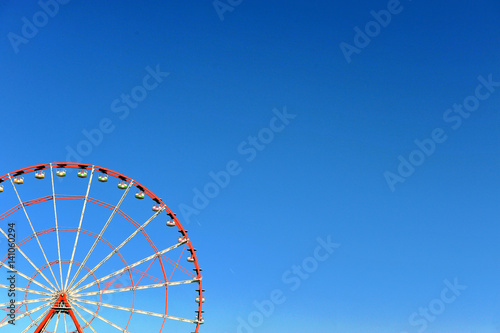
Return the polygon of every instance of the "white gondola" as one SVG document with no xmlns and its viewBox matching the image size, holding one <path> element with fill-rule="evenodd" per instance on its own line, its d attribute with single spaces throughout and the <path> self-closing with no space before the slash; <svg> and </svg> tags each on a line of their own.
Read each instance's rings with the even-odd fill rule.
<svg viewBox="0 0 500 333">
<path fill-rule="evenodd" d="M 195 303 L 200 303 L 200 299 L 198 296 L 195 301 L 197 302 Z M 201 298 L 201 303 L 204 303 L 205 302 L 205 298 Z"/>
<path fill-rule="evenodd" d="M 86 178 L 88 174 L 87 170 L 80 170 L 77 175 L 80 178 Z"/>
<path fill-rule="evenodd" d="M 156 212 L 157 212 L 161 210 L 161 206 L 159 205 L 153 205 L 152 210 Z"/>
<path fill-rule="evenodd" d="M 125 181 L 123 181 L 119 183 L 118 186 L 119 189 L 127 189 L 128 185 Z"/>
<path fill-rule="evenodd" d="M 187 256 L 187 261 L 191 263 L 195 262 L 195 259 L 193 257 L 189 256 L 188 258 Z"/>
<path fill-rule="evenodd" d="M 176 226 L 176 224 L 174 220 L 170 220 L 166 222 L 166 225 L 170 227 L 172 227 Z"/>
<path fill-rule="evenodd" d="M 24 183 L 24 178 L 21 176 L 17 176 L 19 177 L 15 177 L 13 181 L 15 184 L 20 185 Z"/>
<path fill-rule="evenodd" d="M 56 175 L 59 177 L 65 177 L 67 172 L 66 171 L 65 169 L 60 169 L 56 171 Z"/>
<path fill-rule="evenodd" d="M 45 174 L 44 171 L 40 170 L 41 171 L 36 171 L 35 174 L 35 178 L 38 179 L 43 179 L 45 178 Z"/>
<path fill-rule="evenodd" d="M 178 242 L 181 243 L 185 241 L 186 239 L 186 238 L 182 236 L 178 238 Z"/>
</svg>

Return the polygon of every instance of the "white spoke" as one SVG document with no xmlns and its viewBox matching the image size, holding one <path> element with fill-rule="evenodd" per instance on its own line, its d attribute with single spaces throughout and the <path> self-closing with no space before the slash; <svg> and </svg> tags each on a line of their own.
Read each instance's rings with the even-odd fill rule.
<svg viewBox="0 0 500 333">
<path fill-rule="evenodd" d="M 109 253 L 107 257 L 103 259 L 100 263 L 93 268 L 79 281 L 73 286 L 70 290 L 75 288 L 81 284 L 83 282 L 100 267 L 111 258 L 114 254 L 119 252 L 120 249 L 124 246 L 140 232 L 163 211 L 163 207 L 162 209 L 158 211 L 136 230 L 124 241 L 110 253 Z"/>
<path fill-rule="evenodd" d="M 20 333 L 25 333 L 39 321 L 47 315 L 51 309 L 49 308 L 43 313 L 35 320 L 26 328 Z"/>
<path fill-rule="evenodd" d="M 53 296 L 53 294 L 51 293 L 47 293 L 45 292 L 28 289 L 23 288 L 19 287 L 16 287 L 16 290 L 19 291 L 35 294 L 37 294 L 47 296 Z M 9 289 L 10 287 L 6 285 L 2 284 L 0 284 L 0 288 Z"/>
<path fill-rule="evenodd" d="M 14 273 L 19 275 L 29 281 L 32 282 L 46 290 L 50 292 L 51 293 L 46 295 L 53 295 L 51 294 L 55 291 L 43 285 L 32 278 L 29 277 L 16 269 L 12 269 L 8 266 L 4 264 L 0 260 L 0 267 L 4 267 L 8 270 Z M 38 269 L 37 272 L 40 272 Z"/>
<path fill-rule="evenodd" d="M 168 286 L 179 285 L 200 282 L 196 279 L 189 280 L 170 282 L 166 282 L 162 283 L 139 286 L 128 287 L 115 289 L 109 289 L 92 292 L 78 294 L 74 294 L 71 296 L 78 297 L 89 296 L 102 294 L 106 294 L 122 292 L 140 290 L 158 288 Z"/>
<path fill-rule="evenodd" d="M 65 333 L 68 333 L 67 328 L 67 324 L 66 315 L 64 315 L 64 319 Z"/>
<path fill-rule="evenodd" d="M 96 332 L 92 326 L 91 326 L 89 322 L 88 323 L 75 307 L 72 307 L 72 309 L 82 320 L 94 333 L 96 333 Z"/>
<path fill-rule="evenodd" d="M 0 261 L 0 267 L 6 266 L 4 267 L 9 270 L 14 271 L 23 277 L 30 281 L 32 281 L 36 284 L 45 289 L 51 292 L 53 292 L 56 288 L 37 266 L 33 263 L 19 247 L 14 242 L 15 248 L 16 250 L 20 252 L 22 256 L 26 259 L 39 274 L 51 285 L 54 290 L 51 289 L 41 284 L 30 278 L 26 275 L 21 273 L 15 269 L 12 269 L 7 265 Z M 8 239 L 9 239 L 8 235 L 5 232 L 1 227 L 0 229 L 0 233 L 1 233 Z"/>
<path fill-rule="evenodd" d="M 80 308 L 84 311 L 94 316 L 124 333 L 130 333 L 130 332 L 106 319 L 101 316 L 97 313 L 94 313 L 82 306 L 76 302 L 73 302 L 76 306 Z"/>
<path fill-rule="evenodd" d="M 176 320 L 191 323 L 197 323 L 197 321 L 168 315 L 161 314 L 153 312 L 140 310 L 132 308 L 130 308 L 99 302 L 92 301 L 79 298 L 75 298 L 79 302 L 111 308 L 128 312 L 141 314 L 168 319 Z"/>
<path fill-rule="evenodd" d="M 59 312 L 57 316 L 56 322 L 55 324 L 54 333 L 57 333 L 58 323 L 59 325 L 60 315 L 61 313 Z"/>
<path fill-rule="evenodd" d="M 50 169 L 52 186 L 52 190 L 53 202 L 55 219 L 56 233 L 57 242 L 58 254 L 59 261 L 60 275 L 60 281 L 61 283 L 60 285 L 62 288 L 63 284 L 62 265 L 61 260 L 60 242 L 59 237 L 58 217 L 57 213 L 57 209 L 55 191 L 53 168 L 52 164 L 50 164 Z"/>
<path fill-rule="evenodd" d="M 76 236 L 72 254 L 65 283 L 64 288 L 64 290 L 67 290 L 68 283 L 71 271 L 73 261 L 78 243 L 79 235 L 85 212 L 87 203 L 88 202 L 89 194 L 93 176 L 94 171 L 94 167 L 92 167 L 91 175 L 90 176 L 88 185 L 82 210 Z"/>
<path fill-rule="evenodd" d="M 67 288 L 70 288 L 72 284 L 73 284 L 80 272 L 83 266 L 84 267 L 86 263 L 86 262 L 94 250 L 105 231 L 122 203 L 133 184 L 133 180 L 132 180 L 127 188 L 125 192 L 122 196 L 119 202 L 116 206 L 99 234 L 90 250 L 87 254 L 84 260 L 80 266 L 69 284 Z"/>
<path fill-rule="evenodd" d="M 152 255 L 141 260 L 135 263 L 123 268 L 95 281 L 77 289 L 72 291 L 73 294 L 88 288 L 99 283 L 124 272 L 141 264 L 161 255 L 178 247 L 186 243 L 188 241 L 186 240 L 183 241 L 170 247 Z"/>
<path fill-rule="evenodd" d="M 11 304 L 17 305 L 22 304 L 36 303 L 41 302 L 48 301 L 54 299 L 51 297 L 49 298 L 43 298 L 27 300 L 17 301 L 13 303 L 8 302 L 4 303 L 0 303 L 0 306 L 7 306 Z M 17 287 L 16 290 L 19 290 Z"/>
<path fill-rule="evenodd" d="M 50 306 L 52 302 L 48 302 L 46 303 L 41 305 L 29 311 L 23 313 L 13 319 L 15 321 L 21 319 L 26 316 L 30 315 L 30 314 L 48 306 Z M 0 327 L 2 327 L 10 323 L 7 321 L 5 322 L 0 324 Z"/>
<path fill-rule="evenodd" d="M 34 228 L 27 212 L 25 206 L 20 197 L 16 187 L 13 182 L 12 178 L 9 173 L 9 178 L 11 182 L 13 188 L 22 207 L 24 212 L 27 219 L 39 246 L 41 250 L 45 260 L 48 266 L 58 287 L 57 289 L 60 288 L 54 273 L 41 244 L 37 234 Z M 56 289 L 52 284 L 48 281 L 51 285 L 53 287 Z"/>
</svg>

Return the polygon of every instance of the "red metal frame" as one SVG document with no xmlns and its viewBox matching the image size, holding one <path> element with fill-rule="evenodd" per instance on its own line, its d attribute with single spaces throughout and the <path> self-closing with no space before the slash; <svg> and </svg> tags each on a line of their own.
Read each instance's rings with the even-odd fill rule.
<svg viewBox="0 0 500 333">
<path fill-rule="evenodd" d="M 62 303 L 67 310 L 66 310 L 72 319 L 74 323 L 78 333 L 84 333 L 72 309 L 70 304 L 67 299 L 65 293 L 61 293 L 49 312 L 44 319 L 37 328 L 34 333 L 39 333 L 43 332 L 50 321 L 55 314 L 62 311 L 58 309 Z"/>
</svg>

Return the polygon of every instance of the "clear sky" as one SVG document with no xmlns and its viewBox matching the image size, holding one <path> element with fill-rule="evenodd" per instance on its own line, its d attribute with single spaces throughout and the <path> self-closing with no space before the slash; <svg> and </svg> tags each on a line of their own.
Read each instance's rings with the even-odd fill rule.
<svg viewBox="0 0 500 333">
<path fill-rule="evenodd" d="M 75 161 L 105 166 L 133 177 L 161 196 L 189 231 L 203 270 L 206 293 L 204 333 L 290 332 L 389 332 L 500 333 L 499 190 L 500 137 L 499 2 L 494 0 L 251 1 L 84 1 L 36 2 L 4 0 L 0 2 L 0 95 L 2 156 L 0 174 L 37 163 Z"/>
</svg>

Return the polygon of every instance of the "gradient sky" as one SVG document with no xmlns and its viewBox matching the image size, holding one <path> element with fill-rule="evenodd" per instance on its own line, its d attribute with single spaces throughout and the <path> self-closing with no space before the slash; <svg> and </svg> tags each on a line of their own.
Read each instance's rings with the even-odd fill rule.
<svg viewBox="0 0 500 333">
<path fill-rule="evenodd" d="M 200 332 L 290 332 L 394 332 L 487 333 L 500 332 L 499 194 L 500 86 L 478 88 L 485 97 L 465 117 L 453 111 L 454 105 L 473 101 L 481 77 L 499 82 L 500 2 L 492 0 L 464 1 L 402 0 L 398 7 L 394 1 L 236 1 L 221 0 L 218 5 L 228 10 L 219 14 L 211 1 L 70 1 L 28 38 L 23 37 L 24 16 L 30 23 L 42 7 L 36 2 L 4 0 L 0 2 L 0 94 L 2 158 L 0 174 L 38 163 L 73 160 L 109 167 L 137 179 L 163 198 L 189 231 L 204 273 L 206 322 Z M 410 319 L 419 309 L 438 304 L 447 281 L 456 281 L 468 287 L 431 320 L 419 314 Z M 270 300 L 273 290 L 282 290 L 284 299 L 264 321 L 249 330 L 237 327 L 258 311 L 254 302 Z M 227 185 L 196 208 L 192 199 L 212 181 L 210 174 L 226 170 L 228 163 L 236 170 Z M 386 180 L 387 171 L 397 176 L 401 158 L 407 161 L 411 156 L 424 159 L 407 178 L 391 187 Z M 395 12 L 386 26 L 368 32 L 373 37 L 355 38 L 374 17 L 371 11 L 387 10 L 388 6 Z M 145 76 L 158 68 L 162 75 L 140 103 L 122 101 L 122 94 L 140 93 Z M 319 238 L 341 244 L 322 262 L 312 259 Z M 419 153 L 415 140 L 428 142 L 436 128 L 447 136 L 426 155 Z M 276 114 L 285 110 L 291 115 L 278 132 L 267 131 Z M 293 266 L 317 262 L 307 278 L 292 272 Z M 86 135 L 101 126 L 108 131 L 91 143 Z M 348 61 L 342 51 L 341 42 L 357 48 Z M 265 143 L 251 143 L 260 132 Z"/>
</svg>

